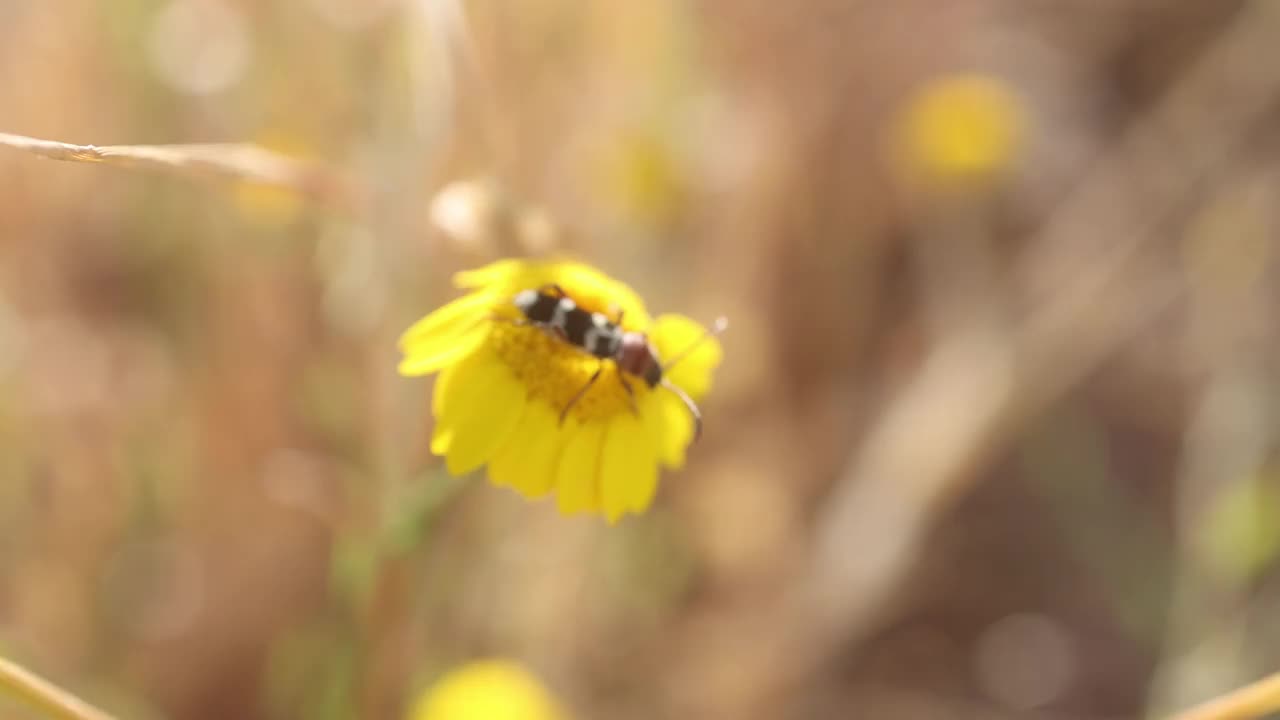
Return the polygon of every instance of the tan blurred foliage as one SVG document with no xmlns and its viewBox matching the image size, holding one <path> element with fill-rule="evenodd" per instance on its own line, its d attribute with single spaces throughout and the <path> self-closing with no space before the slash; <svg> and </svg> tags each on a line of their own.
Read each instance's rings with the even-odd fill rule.
<svg viewBox="0 0 1280 720">
<path fill-rule="evenodd" d="M 1269 2 L 959 0 L 902 2 L 719 0 L 581 4 L 558 0 L 129 0 L 0 3 L 0 131 L 79 144 L 196 146 L 214 154 L 214 184 L 171 173 L 49 162 L 13 150 L 0 152 L 0 649 L 126 718 L 400 718 L 418 689 L 469 658 L 506 655 L 533 666 L 578 718 L 1131 718 L 1189 705 L 1280 667 L 1277 580 L 1275 233 L 1279 14 Z M 635 285 L 654 310 L 732 319 L 703 438 L 649 515 L 609 529 L 474 481 L 451 480 L 427 451 L 429 385 L 395 376 L 395 336 L 450 296 L 451 273 L 499 255 L 570 251 Z M 220 143 L 252 143 L 283 155 L 226 155 Z"/>
</svg>

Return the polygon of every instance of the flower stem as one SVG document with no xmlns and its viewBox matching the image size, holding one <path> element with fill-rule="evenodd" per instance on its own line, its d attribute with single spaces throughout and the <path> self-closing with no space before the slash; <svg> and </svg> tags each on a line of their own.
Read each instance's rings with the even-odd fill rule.
<svg viewBox="0 0 1280 720">
<path fill-rule="evenodd" d="M 18 665 L 0 656 L 0 694 L 8 694 L 43 712 L 46 716 L 60 720 L 113 720 L 111 716 L 93 707 L 76 697 Z"/>
<path fill-rule="evenodd" d="M 1169 720 L 1252 720 L 1280 710 L 1280 671 L 1254 683 L 1224 694 L 1174 716 Z"/>
</svg>

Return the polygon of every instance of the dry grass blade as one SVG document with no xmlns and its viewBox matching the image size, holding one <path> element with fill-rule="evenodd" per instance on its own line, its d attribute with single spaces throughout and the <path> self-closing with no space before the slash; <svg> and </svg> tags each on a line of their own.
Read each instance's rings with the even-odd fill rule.
<svg viewBox="0 0 1280 720">
<path fill-rule="evenodd" d="M 0 146 L 9 147 L 50 159 L 73 162 L 100 163 L 123 167 L 148 169 L 188 176 L 245 181 L 271 185 L 291 190 L 325 207 L 348 212 L 357 212 L 362 204 L 361 194 L 355 184 L 344 175 L 324 166 L 290 157 L 250 144 L 132 145 L 113 145 L 109 146 L 79 145 L 0 132 Z"/>
<path fill-rule="evenodd" d="M 1267 677 L 1257 682 L 1208 701 L 1203 704 L 1176 715 L 1169 720 L 1250 720 L 1264 717 L 1280 709 L 1280 672 Z"/>
<path fill-rule="evenodd" d="M 93 707 L 76 697 L 10 661 L 0 658 L 0 692 L 5 692 L 40 710 L 45 716 L 65 720 L 113 720 L 111 716 Z"/>
</svg>

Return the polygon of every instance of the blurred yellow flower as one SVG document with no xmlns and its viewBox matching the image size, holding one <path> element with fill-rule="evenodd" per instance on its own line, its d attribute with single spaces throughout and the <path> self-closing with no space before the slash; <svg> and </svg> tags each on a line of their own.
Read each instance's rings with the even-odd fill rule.
<svg viewBox="0 0 1280 720">
<path fill-rule="evenodd" d="M 241 213 L 250 221 L 260 226 L 273 227 L 290 223 L 297 219 L 305 207 L 303 199 L 295 189 L 251 180 L 241 180 L 234 185 L 234 200 Z M 254 145 L 277 152 L 287 157 L 303 158 L 311 156 L 309 145 L 299 136 L 283 132 L 264 132 L 254 138 Z"/>
<path fill-rule="evenodd" d="M 1280 486 L 1274 469 L 1266 468 L 1254 475 L 1237 479 L 1209 498 L 1200 522 L 1194 529 L 1193 541 L 1201 559 L 1209 569 L 1218 573 L 1225 579 L 1237 583 L 1253 582 L 1262 573 L 1273 567 L 1280 554 Z"/>
<path fill-rule="evenodd" d="M 941 182 L 982 180 L 1010 166 L 1016 157 L 1024 130 L 1021 104 L 1015 95 L 1000 81 L 983 75 L 961 74 L 937 78 L 928 84 L 910 100 L 898 127 L 899 158 L 909 171 Z"/>
<path fill-rule="evenodd" d="M 509 661 L 495 659 L 476 661 L 452 670 L 423 692 L 411 707 L 407 716 L 408 720 L 567 720 L 567 716 L 552 696 L 536 678 L 519 665 Z"/>
<path fill-rule="evenodd" d="M 645 511 L 655 495 L 659 466 L 682 468 L 694 428 L 690 412 L 676 395 L 631 376 L 633 399 L 624 386 L 626 373 L 609 360 L 603 363 L 546 330 L 506 322 L 524 317 L 512 302 L 519 292 L 557 284 L 580 308 L 615 318 L 622 312 L 624 330 L 645 330 L 660 359 L 693 349 L 664 376 L 696 401 L 710 389 L 712 372 L 722 359 L 721 345 L 693 320 L 675 314 L 650 318 L 640 298 L 629 287 L 584 264 L 562 260 L 543 262 L 504 260 L 455 276 L 455 284 L 471 292 L 418 321 L 401 337 L 401 374 L 412 376 L 439 372 L 431 407 L 436 424 L 431 443 L 432 453 L 445 457 L 448 472 L 459 476 L 486 465 L 491 483 L 511 487 L 532 500 L 555 492 L 561 513 L 599 513 L 613 523 L 625 513 Z M 603 371 L 594 383 L 589 382 L 599 368 Z"/>
<path fill-rule="evenodd" d="M 301 197 L 292 189 L 280 186 L 246 180 L 238 182 L 235 186 L 235 201 L 241 213 L 248 219 L 257 225 L 268 226 L 286 225 L 296 219 L 304 207 Z"/>
<path fill-rule="evenodd" d="M 605 152 L 598 155 L 602 165 L 598 187 L 608 192 L 607 200 L 618 203 L 635 219 L 659 224 L 669 221 L 679 212 L 684 196 L 684 179 L 677 150 L 666 138 L 651 132 L 630 134 L 621 138 Z"/>
</svg>

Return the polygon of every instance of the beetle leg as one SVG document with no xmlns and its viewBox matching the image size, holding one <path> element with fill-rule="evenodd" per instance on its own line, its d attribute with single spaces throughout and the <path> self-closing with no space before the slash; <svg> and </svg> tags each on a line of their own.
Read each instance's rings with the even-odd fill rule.
<svg viewBox="0 0 1280 720">
<path fill-rule="evenodd" d="M 590 378 L 576 394 L 571 399 L 561 411 L 559 419 L 560 424 L 562 425 L 567 416 L 568 412 L 575 406 L 598 379 L 604 367 L 602 360 Z"/>
</svg>

